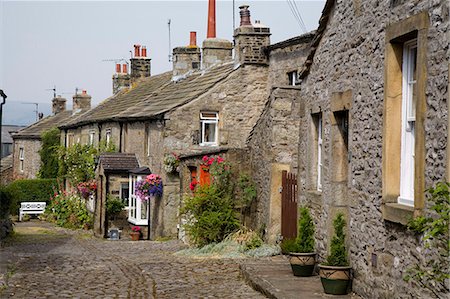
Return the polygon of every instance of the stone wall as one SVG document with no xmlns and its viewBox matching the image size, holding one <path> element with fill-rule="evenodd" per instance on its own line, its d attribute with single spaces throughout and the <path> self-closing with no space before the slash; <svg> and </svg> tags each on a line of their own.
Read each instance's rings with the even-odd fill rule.
<svg viewBox="0 0 450 299">
<path fill-rule="evenodd" d="M 315 35 L 312 33 L 308 33 L 303 35 L 275 44 L 269 46 L 269 71 L 268 86 L 283 86 L 288 85 L 289 82 L 287 73 L 295 71 L 299 72 L 310 50 L 310 43 Z"/>
<path fill-rule="evenodd" d="M 250 152 L 252 171 L 252 176 L 257 186 L 258 197 L 256 215 L 254 227 L 267 227 L 267 240 L 273 243 L 281 235 L 281 216 L 279 208 L 281 205 L 281 197 L 278 190 L 279 186 L 272 187 L 272 182 L 281 180 L 281 171 L 286 169 L 297 174 L 298 149 L 299 135 L 299 89 L 295 87 L 275 88 L 269 97 L 269 101 L 260 119 L 255 127 L 249 140 L 248 145 Z"/>
<path fill-rule="evenodd" d="M 184 152 L 197 152 L 205 150 L 205 147 L 194 143 L 193 139 L 200 129 L 200 111 L 215 111 L 219 112 L 219 146 L 232 147 L 243 147 L 250 132 L 260 116 L 267 100 L 267 89 L 266 85 L 267 75 L 267 68 L 265 67 L 246 65 L 233 72 L 226 80 L 219 83 L 197 99 L 166 114 L 166 125 L 164 133 L 164 147 L 173 151 Z"/>
<path fill-rule="evenodd" d="M 41 141 L 38 139 L 14 139 L 13 160 L 13 179 L 32 179 L 37 178 L 37 175 L 40 168 L 40 158 L 39 151 L 41 147 Z M 24 149 L 23 172 L 20 168 L 19 152 L 21 147 Z"/>
<path fill-rule="evenodd" d="M 426 73 L 425 157 L 425 186 L 429 187 L 444 178 L 446 167 L 446 150 L 448 123 L 448 109 L 445 100 L 448 96 L 449 18 L 447 1 L 402 1 L 337 1 L 317 49 L 310 72 L 301 85 L 301 98 L 304 103 L 303 125 L 300 132 L 299 171 L 300 191 L 300 202 L 312 206 L 317 228 L 317 250 L 321 256 L 325 255 L 329 244 L 331 221 L 339 210 L 347 216 L 349 255 L 355 274 L 353 289 L 366 298 L 430 298 L 425 290 L 403 281 L 406 270 L 422 260 L 423 248 L 417 237 L 407 231 L 407 227 L 384 220 L 381 211 L 383 190 L 382 179 L 383 115 L 384 93 L 386 26 L 424 11 L 428 12 L 430 25 L 427 34 Z M 312 133 L 312 115 L 315 111 L 323 114 L 323 188 L 318 193 L 308 181 L 314 175 L 310 166 Z M 336 147 L 342 147 L 336 141 L 336 115 L 333 111 L 333 100 L 346 93 L 350 100 L 345 109 L 349 110 L 348 170 L 339 174 L 338 164 L 347 162 L 336 154 Z"/>
</svg>

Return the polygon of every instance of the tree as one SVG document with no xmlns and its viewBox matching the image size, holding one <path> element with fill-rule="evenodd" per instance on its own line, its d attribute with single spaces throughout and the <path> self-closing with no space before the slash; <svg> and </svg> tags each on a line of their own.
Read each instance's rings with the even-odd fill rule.
<svg viewBox="0 0 450 299">
<path fill-rule="evenodd" d="M 42 145 L 39 151 L 41 162 L 40 168 L 38 174 L 39 178 L 56 178 L 58 174 L 58 150 L 60 142 L 60 133 L 59 129 L 55 127 L 50 129 L 46 131 L 41 135 Z"/>
</svg>

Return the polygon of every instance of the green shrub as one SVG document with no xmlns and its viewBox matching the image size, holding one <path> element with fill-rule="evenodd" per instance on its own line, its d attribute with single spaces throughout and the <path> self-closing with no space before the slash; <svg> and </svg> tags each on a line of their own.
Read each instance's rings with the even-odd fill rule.
<svg viewBox="0 0 450 299">
<path fill-rule="evenodd" d="M 298 222 L 298 234 L 296 240 L 298 247 L 298 252 L 303 253 L 310 253 L 315 251 L 315 243 L 314 236 L 315 228 L 313 220 L 307 207 L 300 207 L 300 216 Z"/>
<path fill-rule="evenodd" d="M 107 199 L 106 205 L 106 209 L 108 217 L 114 217 L 120 214 L 120 213 L 125 207 L 125 205 L 121 199 L 117 197 L 108 196 Z"/>
<path fill-rule="evenodd" d="M 228 235 L 238 229 L 240 224 L 238 219 L 237 214 L 234 210 L 233 202 L 230 195 L 213 184 L 209 186 L 202 186 L 198 188 L 193 196 L 186 198 L 181 212 L 188 217 L 188 222 L 185 227 L 193 242 L 200 247 L 214 242 L 216 243 L 221 241 Z"/>
<path fill-rule="evenodd" d="M 10 191 L 4 186 L 0 186 L 0 219 L 8 219 L 11 211 L 11 207 L 13 200 Z"/>
<path fill-rule="evenodd" d="M 282 253 L 285 254 L 287 254 L 291 252 L 299 252 L 299 248 L 296 238 L 291 238 L 287 239 L 283 239 L 280 245 Z"/>
<path fill-rule="evenodd" d="M 28 180 L 17 180 L 8 185 L 7 189 L 10 193 L 12 197 L 11 209 L 10 213 L 16 216 L 20 207 L 20 202 L 44 202 L 49 203 L 50 199 L 58 188 L 58 183 L 56 179 L 30 179 Z"/>
<path fill-rule="evenodd" d="M 345 239 L 346 235 L 345 234 L 344 229 L 346 225 L 346 222 L 342 213 L 338 213 L 336 217 L 333 222 L 334 230 L 334 234 L 331 241 L 330 249 L 330 253 L 327 258 L 326 265 L 333 266 L 348 266 L 349 264 L 347 256 L 347 251 L 345 243 Z"/>
<path fill-rule="evenodd" d="M 88 211 L 86 207 L 84 199 L 83 199 L 76 194 L 63 192 L 59 192 L 51 201 L 49 205 L 47 205 L 44 217 L 49 221 L 54 222 L 59 226 L 72 229 L 79 228 L 92 227 L 93 219 L 92 215 Z"/>
<path fill-rule="evenodd" d="M 423 234 L 423 245 L 426 249 L 435 248 L 437 255 L 429 255 L 425 256 L 425 263 L 421 265 L 417 264 L 407 270 L 407 275 L 403 278 L 407 281 L 413 280 L 420 286 L 428 289 L 440 298 L 442 292 L 446 294 L 450 291 L 448 282 L 450 278 L 450 274 L 448 270 L 450 266 L 449 254 L 450 250 L 449 228 L 450 224 L 450 198 L 449 193 L 450 184 L 446 182 L 440 182 L 433 188 L 427 190 L 427 196 L 428 202 L 432 203 L 431 209 L 432 213 L 417 217 L 408 223 L 408 228 L 416 233 Z"/>
<path fill-rule="evenodd" d="M 42 145 L 39 151 L 40 156 L 41 160 L 41 165 L 38 174 L 39 178 L 56 178 L 58 174 L 58 149 L 60 145 L 60 132 L 58 128 L 53 128 L 46 131 L 41 135 Z"/>
</svg>

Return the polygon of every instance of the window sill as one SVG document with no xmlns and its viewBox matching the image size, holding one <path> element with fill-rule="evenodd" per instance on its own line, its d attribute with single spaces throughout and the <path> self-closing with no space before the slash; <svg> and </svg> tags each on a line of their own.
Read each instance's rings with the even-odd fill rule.
<svg viewBox="0 0 450 299">
<path fill-rule="evenodd" d="M 383 218 L 384 220 L 405 225 L 407 224 L 409 220 L 413 218 L 414 212 L 414 207 L 404 205 L 396 203 L 384 203 L 382 206 L 382 212 Z"/>
</svg>

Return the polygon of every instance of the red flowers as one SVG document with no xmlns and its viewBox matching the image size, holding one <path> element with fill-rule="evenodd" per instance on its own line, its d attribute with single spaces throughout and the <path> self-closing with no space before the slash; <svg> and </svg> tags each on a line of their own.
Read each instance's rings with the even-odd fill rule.
<svg viewBox="0 0 450 299">
<path fill-rule="evenodd" d="M 207 166 L 211 166 L 214 162 L 218 162 L 216 163 L 220 164 L 224 162 L 224 159 L 222 157 L 218 156 L 216 158 L 205 155 L 202 159 L 203 163 L 202 164 Z"/>
<path fill-rule="evenodd" d="M 191 191 L 194 191 L 196 187 L 198 184 L 199 183 L 195 180 L 194 180 L 191 182 L 189 187 Z"/>
<path fill-rule="evenodd" d="M 134 226 L 130 229 L 134 232 L 140 232 L 141 231 L 141 227 L 139 226 Z"/>
</svg>

